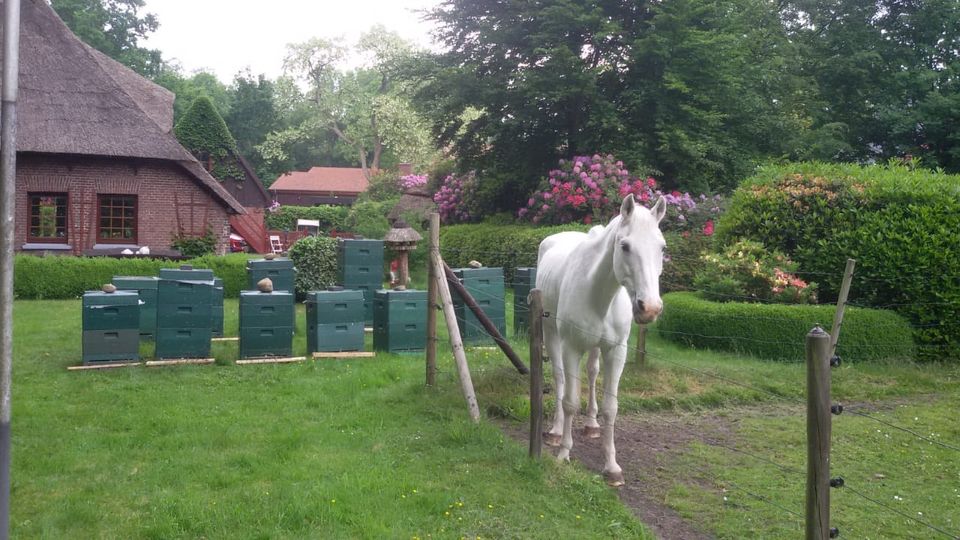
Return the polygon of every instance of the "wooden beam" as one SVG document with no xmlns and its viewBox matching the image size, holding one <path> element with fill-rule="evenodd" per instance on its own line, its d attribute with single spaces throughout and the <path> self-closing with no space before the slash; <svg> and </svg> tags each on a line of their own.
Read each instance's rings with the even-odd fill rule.
<svg viewBox="0 0 960 540">
<path fill-rule="evenodd" d="M 91 370 L 116 368 L 127 367 L 140 366 L 143 364 L 139 361 L 134 361 L 130 362 L 111 362 L 95 363 L 77 366 L 68 366 L 67 371 Z"/>
<path fill-rule="evenodd" d="M 478 422 L 480 417 L 479 409 L 459 329 L 451 294 L 446 279 L 444 279 L 444 263 L 438 251 L 429 253 L 434 268 L 434 275 L 442 305 L 449 336 L 463 394 L 467 403 L 470 416 L 474 422 Z"/>
<path fill-rule="evenodd" d="M 211 338 L 211 341 L 214 342 L 237 341 L 239 341 L 239 336 L 234 336 L 232 337 L 217 337 Z"/>
<path fill-rule="evenodd" d="M 148 367 L 157 367 L 177 365 L 202 365 L 213 364 L 216 360 L 213 358 L 182 358 L 180 359 L 165 359 L 148 361 L 144 364 Z"/>
<path fill-rule="evenodd" d="M 426 385 L 432 387 L 436 385 L 437 331 L 437 316 L 438 292 L 432 259 L 428 256 L 428 274 L 427 339 L 425 355 L 426 367 Z M 428 253 L 439 252 L 439 234 L 440 224 L 439 213 L 430 213 L 430 231 L 428 249 Z"/>
<path fill-rule="evenodd" d="M 259 358 L 239 359 L 234 362 L 238 365 L 271 364 L 292 363 L 304 361 L 307 358 L 302 356 L 300 357 L 269 357 Z"/>
<path fill-rule="evenodd" d="M 315 359 L 323 358 L 330 359 L 368 358 L 372 358 L 376 356 L 376 353 L 371 351 L 343 351 L 341 352 L 314 352 L 311 356 Z"/>
</svg>

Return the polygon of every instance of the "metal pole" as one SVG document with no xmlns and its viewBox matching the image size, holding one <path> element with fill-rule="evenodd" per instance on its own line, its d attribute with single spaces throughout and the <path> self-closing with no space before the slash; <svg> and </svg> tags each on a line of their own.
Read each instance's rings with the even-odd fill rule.
<svg viewBox="0 0 960 540">
<path fill-rule="evenodd" d="M 529 294 L 529 315 L 530 373 L 530 419 L 529 456 L 533 458 L 540 458 L 542 449 L 543 394 L 543 360 L 542 356 L 543 336 L 542 332 L 543 316 L 541 290 L 533 289 Z"/>
<path fill-rule="evenodd" d="M 830 335 L 817 326 L 806 336 L 807 390 L 807 444 L 808 450 L 807 463 L 806 498 L 806 540 L 825 540 L 831 537 L 829 524 L 830 518 L 830 446 L 832 425 L 830 395 L 831 388 L 830 369 Z"/>
<path fill-rule="evenodd" d="M 11 395 L 13 344 L 13 297 L 15 194 L 16 170 L 16 141 L 20 27 L 20 0 L 5 0 L 3 16 L 3 51 L 2 104 L 0 108 L 0 188 L 0 276 L 0 539 L 6 540 L 9 536 L 11 440 Z"/>
</svg>

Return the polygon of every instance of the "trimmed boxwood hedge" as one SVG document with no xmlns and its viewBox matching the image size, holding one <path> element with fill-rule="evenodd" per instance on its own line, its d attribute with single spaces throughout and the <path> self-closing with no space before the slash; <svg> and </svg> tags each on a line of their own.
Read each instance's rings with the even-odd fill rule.
<svg viewBox="0 0 960 540">
<path fill-rule="evenodd" d="M 805 357 L 805 336 L 818 323 L 829 333 L 836 306 L 824 305 L 798 305 L 716 302 L 703 299 L 698 294 L 689 292 L 675 292 L 663 295 L 664 310 L 655 326 L 660 335 L 669 340 L 693 347 L 736 352 L 773 360 L 790 361 L 803 361 Z M 911 328 L 904 318 L 891 311 L 863 308 L 847 307 L 836 352 L 846 361 L 855 362 L 885 360 L 914 359 L 916 353 Z"/>
<path fill-rule="evenodd" d="M 767 248 L 785 252 L 818 282 L 820 301 L 830 302 L 836 298 L 847 257 L 857 260 L 850 300 L 864 306 L 892 308 L 910 320 L 924 356 L 936 359 L 960 359 L 960 183 L 960 176 L 893 165 L 861 167 L 856 165 L 802 163 L 760 168 L 755 176 L 745 181 L 736 192 L 717 230 L 720 241 L 726 245 L 741 237 L 762 242 Z"/>
<path fill-rule="evenodd" d="M 247 288 L 246 262 L 251 258 L 260 257 L 237 253 L 223 256 L 210 255 L 183 261 L 175 261 L 155 259 L 57 256 L 42 257 L 20 254 L 15 256 L 14 294 L 16 299 L 64 299 L 80 297 L 84 291 L 97 290 L 115 275 L 146 276 L 158 276 L 160 268 L 176 268 L 183 264 L 189 264 L 196 268 L 208 268 L 213 270 L 215 275 L 224 280 L 224 293 L 226 297 L 238 297 L 240 290 Z"/>
<path fill-rule="evenodd" d="M 489 267 L 503 267 L 507 284 L 512 283 L 514 268 L 536 266 L 539 244 L 546 236 L 563 231 L 587 231 L 591 226 L 580 224 L 575 224 L 547 227 L 534 227 L 517 225 L 469 224 L 441 226 L 440 237 L 441 255 L 451 268 L 465 267 L 469 261 L 476 260 Z"/>
</svg>

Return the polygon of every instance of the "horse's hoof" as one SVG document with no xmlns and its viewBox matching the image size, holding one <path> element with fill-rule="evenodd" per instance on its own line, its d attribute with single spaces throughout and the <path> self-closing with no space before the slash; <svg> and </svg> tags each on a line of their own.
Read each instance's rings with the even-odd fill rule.
<svg viewBox="0 0 960 540">
<path fill-rule="evenodd" d="M 601 437 L 602 433 L 602 428 L 598 426 L 585 426 L 583 429 L 583 433 L 586 438 L 592 439 L 596 439 Z"/>
<path fill-rule="evenodd" d="M 626 484 L 622 472 L 618 472 L 614 473 L 605 471 L 604 476 L 607 484 L 611 487 L 620 487 Z"/>
<path fill-rule="evenodd" d="M 555 447 L 559 447 L 561 444 L 561 435 L 557 434 L 545 433 L 543 435 L 543 442 L 548 446 Z"/>
</svg>

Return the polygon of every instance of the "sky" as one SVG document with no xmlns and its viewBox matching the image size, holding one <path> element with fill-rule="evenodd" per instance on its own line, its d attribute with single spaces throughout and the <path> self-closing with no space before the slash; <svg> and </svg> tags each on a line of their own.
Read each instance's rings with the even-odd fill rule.
<svg viewBox="0 0 960 540">
<path fill-rule="evenodd" d="M 416 11 L 432 8 L 439 4 L 440 0 L 273 0 L 268 2 L 248 0 L 147 0 L 143 13 L 155 13 L 161 26 L 140 45 L 161 50 L 165 60 L 178 62 L 187 74 L 201 69 L 215 73 L 223 83 L 231 82 L 235 74 L 248 66 L 254 75 L 262 74 L 272 79 L 282 74 L 282 64 L 288 43 L 304 42 L 313 37 L 334 38 L 342 37 L 344 45 L 351 45 L 366 31 L 376 24 L 381 24 L 406 39 L 424 48 L 432 48 L 430 36 L 432 24 L 422 21 Z"/>
</svg>

